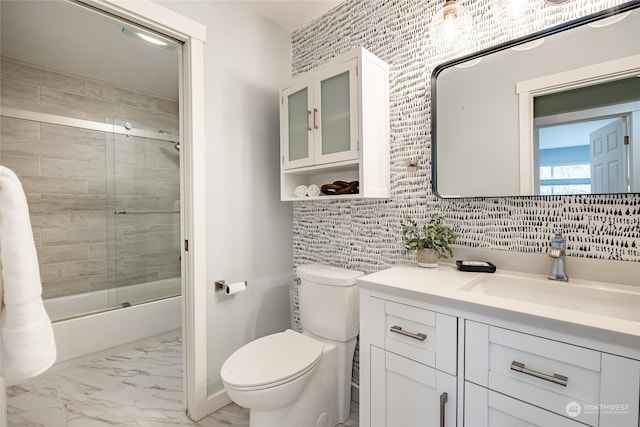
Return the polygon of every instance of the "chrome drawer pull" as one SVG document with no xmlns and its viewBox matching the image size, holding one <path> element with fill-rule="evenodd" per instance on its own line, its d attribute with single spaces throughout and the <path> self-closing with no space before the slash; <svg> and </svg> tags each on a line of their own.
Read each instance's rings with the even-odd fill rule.
<svg viewBox="0 0 640 427">
<path fill-rule="evenodd" d="M 513 361 L 511 365 L 511 369 L 515 371 L 523 373 L 541 379 L 560 385 L 566 387 L 568 381 L 568 377 L 560 374 L 550 374 L 542 372 L 537 371 L 526 367 L 524 363 Z"/>
<path fill-rule="evenodd" d="M 445 414 L 446 404 L 448 400 L 448 394 L 445 392 L 440 395 L 440 427 L 445 427 Z"/>
<path fill-rule="evenodd" d="M 427 335 L 420 333 L 414 333 L 408 332 L 403 330 L 400 326 L 395 325 L 390 328 L 390 332 L 391 332 L 406 336 L 420 341 L 424 341 L 427 337 Z"/>
</svg>

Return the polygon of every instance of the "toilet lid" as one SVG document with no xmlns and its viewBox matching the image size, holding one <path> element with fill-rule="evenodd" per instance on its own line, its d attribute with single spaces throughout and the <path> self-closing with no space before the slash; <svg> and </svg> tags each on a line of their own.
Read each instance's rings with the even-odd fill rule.
<svg viewBox="0 0 640 427">
<path fill-rule="evenodd" d="M 291 330 L 285 331 L 260 338 L 245 345 L 235 352 L 226 360 L 221 369 L 222 380 L 227 384 L 238 387 L 250 387 L 271 384 L 293 377 L 315 364 L 322 354 L 323 343 Z"/>
</svg>

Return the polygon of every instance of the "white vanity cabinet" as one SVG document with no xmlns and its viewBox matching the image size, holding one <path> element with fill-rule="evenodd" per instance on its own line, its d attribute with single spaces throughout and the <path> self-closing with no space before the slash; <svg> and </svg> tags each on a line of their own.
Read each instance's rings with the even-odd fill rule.
<svg viewBox="0 0 640 427">
<path fill-rule="evenodd" d="M 550 323 L 506 309 L 496 310 L 478 303 L 455 300 L 456 294 L 448 286 L 437 287 L 432 278 L 456 279 L 458 275 L 441 267 L 427 279 L 405 267 L 394 291 L 393 268 L 370 276 L 382 278 L 377 282 L 367 276 L 360 278 L 360 425 L 396 427 L 420 426 L 513 427 L 525 426 L 558 427 L 638 427 L 640 394 L 640 343 L 637 336 L 608 337 L 602 330 L 580 327 L 556 320 Z M 439 398 L 445 394 L 447 399 L 441 408 Z M 408 285 L 407 276 L 418 280 Z"/>
<path fill-rule="evenodd" d="M 319 186 L 337 181 L 360 181 L 359 195 L 345 195 L 321 196 L 325 198 L 389 197 L 389 88 L 388 65 L 364 48 L 359 48 L 342 55 L 321 66 L 293 79 L 281 90 L 280 105 L 281 164 L 281 200 L 301 200 L 294 195 L 297 186 L 315 184 Z"/>
<path fill-rule="evenodd" d="M 373 426 L 405 427 L 456 426 L 457 413 L 457 321 L 456 317 L 374 296 L 363 291 L 361 298 L 360 369 L 361 375 L 361 424 Z"/>
<path fill-rule="evenodd" d="M 562 421 L 562 425 L 576 425 L 630 427 L 638 427 L 638 403 L 640 399 L 640 361 L 512 330 L 467 320 L 465 328 L 465 353 L 471 357 L 465 357 L 465 420 L 473 420 L 473 425 L 499 425 L 489 420 L 494 414 L 511 412 L 511 416 L 521 421 L 522 425 L 551 425 L 542 419 L 569 418 Z M 488 420 L 486 424 L 475 424 L 478 417 Z M 479 409 L 486 406 L 493 409 L 486 414 Z M 508 400 L 501 397 L 508 396 L 515 399 Z"/>
</svg>

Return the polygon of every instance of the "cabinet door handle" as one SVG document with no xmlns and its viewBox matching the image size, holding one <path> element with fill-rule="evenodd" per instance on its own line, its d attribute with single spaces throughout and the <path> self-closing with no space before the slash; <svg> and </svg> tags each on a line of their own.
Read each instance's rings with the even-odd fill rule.
<svg viewBox="0 0 640 427">
<path fill-rule="evenodd" d="M 312 113 L 309 109 L 307 112 L 307 127 L 308 131 L 310 131 L 312 130 L 311 119 L 311 113 Z"/>
<path fill-rule="evenodd" d="M 400 326 L 395 325 L 390 328 L 390 332 L 396 333 L 405 336 L 421 341 L 424 341 L 427 337 L 427 335 L 420 333 L 414 333 L 408 332 L 403 330 Z"/>
<path fill-rule="evenodd" d="M 314 108 L 313 121 L 315 130 L 316 129 L 318 129 L 317 118 L 318 109 L 316 108 Z"/>
<path fill-rule="evenodd" d="M 526 374 L 544 380 L 566 387 L 568 381 L 568 377 L 560 374 L 553 373 L 553 374 L 537 371 L 533 369 L 526 367 L 524 363 L 512 361 L 511 368 L 512 370 Z"/>
<path fill-rule="evenodd" d="M 444 391 L 440 396 L 440 427 L 445 427 L 445 414 L 446 404 L 448 400 L 448 394 Z"/>
</svg>

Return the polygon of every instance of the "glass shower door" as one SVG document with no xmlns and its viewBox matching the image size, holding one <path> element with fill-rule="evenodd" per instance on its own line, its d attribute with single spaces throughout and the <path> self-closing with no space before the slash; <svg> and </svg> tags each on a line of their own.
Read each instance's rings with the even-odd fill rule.
<svg viewBox="0 0 640 427">
<path fill-rule="evenodd" d="M 110 301 L 116 306 L 127 306 L 178 295 L 181 289 L 180 212 L 180 159 L 178 129 L 159 129 L 155 127 L 137 127 L 121 119 L 116 119 L 112 150 L 107 162 L 112 162 L 109 168 L 112 172 L 108 178 L 108 188 L 111 217 L 109 225 L 109 277 L 111 288 Z"/>
</svg>

